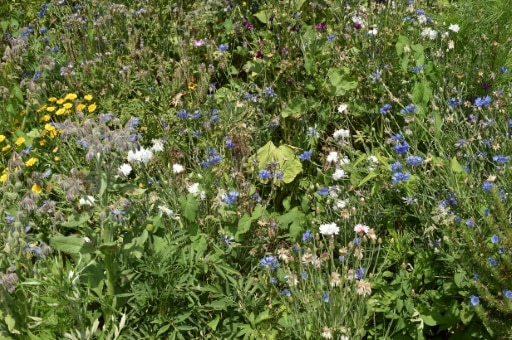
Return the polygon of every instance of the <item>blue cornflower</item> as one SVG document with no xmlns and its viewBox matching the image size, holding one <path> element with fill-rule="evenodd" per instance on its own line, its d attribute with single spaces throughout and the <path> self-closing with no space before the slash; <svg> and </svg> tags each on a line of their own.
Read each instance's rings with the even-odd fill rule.
<svg viewBox="0 0 512 340">
<path fill-rule="evenodd" d="M 489 266 L 492 267 L 497 266 L 498 263 L 494 258 L 490 257 L 488 258 Z"/>
<path fill-rule="evenodd" d="M 362 241 L 361 237 L 356 237 L 352 242 L 354 246 L 360 245 Z"/>
<path fill-rule="evenodd" d="M 313 153 L 314 152 L 309 151 L 306 151 L 302 152 L 299 156 L 299 160 L 303 161 L 308 160 L 312 157 Z"/>
<path fill-rule="evenodd" d="M 421 165 L 423 161 L 422 157 L 418 156 L 410 155 L 406 158 L 406 162 L 410 164 L 412 166 L 417 166 Z"/>
<path fill-rule="evenodd" d="M 278 259 L 273 256 L 266 256 L 260 260 L 260 265 L 263 267 L 269 268 L 272 270 L 277 270 L 278 266 Z"/>
<path fill-rule="evenodd" d="M 236 202 L 239 196 L 239 194 L 237 191 L 231 190 L 224 196 L 223 200 L 224 200 L 225 204 L 226 202 L 229 206 L 233 206 Z"/>
<path fill-rule="evenodd" d="M 408 143 L 406 142 L 402 142 L 404 143 L 398 143 L 393 147 L 394 151 L 400 154 L 405 155 L 409 149 L 410 147 Z"/>
<path fill-rule="evenodd" d="M 379 81 L 382 74 L 380 70 L 378 68 L 375 72 L 370 75 L 370 80 L 371 78 L 372 83 Z"/>
<path fill-rule="evenodd" d="M 510 290 L 503 290 L 503 296 L 504 294 L 505 298 L 510 299 L 512 299 L 512 291 Z"/>
<path fill-rule="evenodd" d="M 252 199 L 255 204 L 258 204 L 262 202 L 261 196 L 256 192 L 252 195 Z"/>
<path fill-rule="evenodd" d="M 254 102 L 257 101 L 257 96 L 249 93 L 246 93 L 243 97 L 243 99 L 249 100 Z"/>
<path fill-rule="evenodd" d="M 417 9 L 416 11 L 416 15 L 418 16 L 425 15 L 425 11 L 421 9 Z"/>
<path fill-rule="evenodd" d="M 410 177 L 410 173 L 409 172 L 403 173 L 405 172 L 397 172 L 392 175 L 392 180 L 395 184 L 396 183 L 403 181 L 407 181 Z"/>
<path fill-rule="evenodd" d="M 501 66 L 500 69 L 500 73 L 503 74 L 508 74 L 510 72 L 508 68 L 505 66 Z"/>
<path fill-rule="evenodd" d="M 292 296 L 291 295 L 291 293 L 289 289 L 283 289 L 280 293 L 280 295 L 284 295 L 288 297 Z"/>
<path fill-rule="evenodd" d="M 493 160 L 498 163 L 505 163 L 509 161 L 510 156 L 498 155 L 497 155 L 493 157 Z"/>
<path fill-rule="evenodd" d="M 27 148 L 21 151 L 21 155 L 24 156 L 28 155 L 32 149 L 32 146 L 28 146 Z"/>
<path fill-rule="evenodd" d="M 398 161 L 393 162 L 390 166 L 391 170 L 391 171 L 396 172 L 394 173 L 402 171 L 402 164 Z"/>
<path fill-rule="evenodd" d="M 471 218 L 467 220 L 465 224 L 469 227 L 472 227 L 470 228 L 474 227 L 474 220 L 475 219 Z"/>
<path fill-rule="evenodd" d="M 481 276 L 477 273 L 478 274 L 474 274 L 473 279 L 475 282 L 478 282 L 480 277 Z"/>
<path fill-rule="evenodd" d="M 32 80 L 35 81 L 41 77 L 42 73 L 40 70 L 36 70 L 33 76 Z"/>
<path fill-rule="evenodd" d="M 406 114 L 414 113 L 418 110 L 418 106 L 413 104 L 410 104 L 408 105 L 399 112 Z"/>
<path fill-rule="evenodd" d="M 333 34 L 331 34 L 327 36 L 327 40 L 330 41 L 332 41 L 336 39 L 336 36 Z"/>
<path fill-rule="evenodd" d="M 403 136 L 400 134 L 398 133 L 394 135 L 389 138 L 389 141 L 392 142 L 400 142 L 404 140 Z"/>
<path fill-rule="evenodd" d="M 344 262 L 348 257 L 348 255 L 341 255 L 338 257 L 338 261 L 340 262 Z"/>
<path fill-rule="evenodd" d="M 272 173 L 268 170 L 267 169 L 263 169 L 259 171 L 258 177 L 262 180 L 267 180 L 272 177 Z"/>
<path fill-rule="evenodd" d="M 362 267 L 360 268 L 358 268 L 355 272 L 355 277 L 358 281 L 359 280 L 363 278 L 366 271 L 366 268 Z"/>
<path fill-rule="evenodd" d="M 225 144 L 226 148 L 231 149 L 235 148 L 236 147 L 236 143 L 233 142 L 231 138 L 232 137 L 226 137 Z"/>
<path fill-rule="evenodd" d="M 508 254 L 509 252 L 509 248 L 503 247 L 499 247 L 498 252 L 500 254 Z"/>
<path fill-rule="evenodd" d="M 485 192 L 491 192 L 493 187 L 495 186 L 494 182 L 487 181 L 486 180 L 482 186 L 482 188 L 483 188 Z"/>
<path fill-rule="evenodd" d="M 278 281 L 276 277 L 271 277 L 270 279 L 270 283 L 273 284 L 274 284 L 278 283 Z"/>
<path fill-rule="evenodd" d="M 176 113 L 178 117 L 182 119 L 186 119 L 188 117 L 188 113 L 187 110 L 183 109 L 184 110 L 181 110 Z"/>
<path fill-rule="evenodd" d="M 200 111 L 196 109 L 193 114 L 190 118 L 191 120 L 195 120 L 200 118 L 201 117 L 201 113 Z"/>
<path fill-rule="evenodd" d="M 419 65 L 419 66 L 414 67 L 412 71 L 414 73 L 418 72 L 422 70 L 423 70 L 424 66 L 423 65 Z"/>
<path fill-rule="evenodd" d="M 303 233 L 302 238 L 303 242 L 307 242 L 306 243 L 313 238 L 313 235 L 311 231 L 309 230 L 307 230 Z"/>
<path fill-rule="evenodd" d="M 233 237 L 226 235 L 221 235 L 219 238 L 221 242 L 225 243 L 224 244 L 229 246 L 230 245 L 233 243 L 234 239 Z"/>
<path fill-rule="evenodd" d="M 308 273 L 305 271 L 301 273 L 301 277 L 303 280 L 307 280 L 308 276 Z"/>
<path fill-rule="evenodd" d="M 316 193 L 321 196 L 327 196 L 329 193 L 329 188 L 325 187 L 320 189 L 316 192 Z"/>
<path fill-rule="evenodd" d="M 271 96 L 275 96 L 277 95 L 275 91 L 271 88 L 273 87 L 266 87 L 265 91 L 265 95 L 270 97 Z"/>
<path fill-rule="evenodd" d="M 229 44 L 220 44 L 217 48 L 218 51 L 223 52 L 228 50 L 229 48 Z"/>
<path fill-rule="evenodd" d="M 448 98 L 447 104 L 452 108 L 458 107 L 457 106 L 462 104 L 462 100 L 457 98 L 450 98 L 449 100 Z"/>
<path fill-rule="evenodd" d="M 211 147 L 207 147 L 209 148 L 206 148 L 206 153 L 211 156 L 216 155 L 217 153 L 217 152 L 216 148 Z"/>
<path fill-rule="evenodd" d="M 490 96 L 488 95 L 485 97 L 479 97 L 475 99 L 474 106 L 478 108 L 483 107 L 484 107 L 488 106 L 491 102 L 492 100 Z"/>
<path fill-rule="evenodd" d="M 5 215 L 5 221 L 8 223 L 13 223 L 15 221 L 15 217 L 7 213 Z"/>
<path fill-rule="evenodd" d="M 385 104 L 384 106 L 380 108 L 379 112 L 384 115 L 387 114 L 388 111 L 392 108 L 391 104 Z"/>
<path fill-rule="evenodd" d="M 471 297 L 470 295 L 470 300 L 469 305 L 471 306 L 475 306 L 479 304 L 480 302 L 479 297 L 472 295 Z"/>
<path fill-rule="evenodd" d="M 323 302 L 325 303 L 329 303 L 329 296 L 328 292 L 323 292 L 322 297 Z"/>
<path fill-rule="evenodd" d="M 500 240 L 498 235 L 495 234 L 491 236 L 491 242 L 494 244 L 498 243 L 499 241 Z"/>
<path fill-rule="evenodd" d="M 278 182 L 279 181 L 283 180 L 284 176 L 284 174 L 282 170 L 277 170 L 275 173 L 275 178 Z"/>
</svg>

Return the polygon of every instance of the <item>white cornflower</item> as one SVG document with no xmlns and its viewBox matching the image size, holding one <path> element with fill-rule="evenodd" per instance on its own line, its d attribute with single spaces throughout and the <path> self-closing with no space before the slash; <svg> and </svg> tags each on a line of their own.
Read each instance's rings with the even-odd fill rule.
<svg viewBox="0 0 512 340">
<path fill-rule="evenodd" d="M 448 50 L 454 49 L 454 41 L 452 40 L 451 39 L 448 43 Z"/>
<path fill-rule="evenodd" d="M 337 170 L 333 173 L 332 178 L 335 180 L 339 180 L 347 177 L 347 172 L 342 169 L 335 169 Z"/>
<path fill-rule="evenodd" d="M 187 188 L 188 192 L 194 195 L 196 195 L 200 193 L 199 187 L 199 183 L 193 183 Z"/>
<path fill-rule="evenodd" d="M 128 164 L 126 163 L 119 166 L 118 170 L 123 176 L 127 176 L 131 173 L 132 169 L 132 167 Z"/>
<path fill-rule="evenodd" d="M 160 211 L 168 216 L 172 216 L 174 214 L 173 210 L 170 209 L 165 206 L 159 205 L 158 208 Z"/>
<path fill-rule="evenodd" d="M 134 161 L 140 163 L 148 163 L 151 159 L 153 155 L 152 151 L 142 147 L 138 150 L 134 151 L 132 150 L 128 151 L 127 161 L 132 162 Z"/>
<path fill-rule="evenodd" d="M 452 32 L 458 33 L 460 29 L 460 26 L 457 24 L 452 24 L 449 26 L 449 30 L 454 31 Z"/>
<path fill-rule="evenodd" d="M 437 38 L 438 32 L 429 27 L 427 27 L 421 32 L 421 36 L 423 37 L 427 37 L 431 40 L 433 40 Z"/>
<path fill-rule="evenodd" d="M 347 110 L 348 106 L 347 104 L 340 104 L 337 109 L 340 114 L 343 113 Z"/>
<path fill-rule="evenodd" d="M 334 209 L 332 210 L 340 210 L 345 208 L 347 203 L 347 200 L 343 200 L 337 199 L 339 200 L 336 200 L 332 208 Z"/>
<path fill-rule="evenodd" d="M 93 206 L 94 202 L 95 204 L 95 198 L 93 196 L 89 196 L 89 195 L 85 198 L 83 198 L 83 197 L 79 199 L 79 205 L 82 206 Z"/>
<path fill-rule="evenodd" d="M 371 283 L 364 280 L 359 280 L 357 283 L 356 294 L 364 296 L 371 295 L 372 290 L 371 287 Z"/>
<path fill-rule="evenodd" d="M 173 173 L 181 173 L 185 170 L 183 166 L 179 164 L 173 164 Z"/>
<path fill-rule="evenodd" d="M 354 231 L 357 233 L 362 233 L 367 234 L 369 232 L 370 228 L 368 226 L 361 224 L 356 224 L 355 228 L 354 226 Z"/>
<path fill-rule="evenodd" d="M 378 158 L 375 156 L 371 155 L 366 159 L 370 160 L 368 161 L 374 164 L 378 164 L 379 162 Z"/>
<path fill-rule="evenodd" d="M 374 27 L 372 28 L 368 31 L 368 35 L 372 36 L 376 36 L 378 34 L 378 30 Z"/>
<path fill-rule="evenodd" d="M 323 326 L 323 332 L 321 333 L 321 337 L 325 339 L 332 339 L 333 337 L 331 331 L 329 327 L 325 326 L 324 328 Z"/>
<path fill-rule="evenodd" d="M 335 224 L 337 223 L 332 223 L 328 224 L 321 224 L 319 228 L 321 234 L 324 235 L 328 236 L 336 234 L 340 233 L 339 232 L 339 227 Z"/>
<path fill-rule="evenodd" d="M 345 139 L 350 137 L 350 130 L 342 129 L 338 129 L 340 130 L 336 130 L 333 134 L 333 137 L 338 140 L 339 139 Z"/>
<path fill-rule="evenodd" d="M 151 148 L 152 151 L 156 152 L 160 152 L 164 150 L 164 146 L 163 143 L 161 139 L 152 139 L 153 146 Z"/>
<path fill-rule="evenodd" d="M 329 163 L 337 163 L 338 161 L 338 153 L 334 151 L 332 152 L 330 152 L 326 158 L 326 161 Z"/>
<path fill-rule="evenodd" d="M 350 160 L 346 157 L 344 157 L 339 160 L 339 164 L 342 166 L 350 164 Z"/>
</svg>

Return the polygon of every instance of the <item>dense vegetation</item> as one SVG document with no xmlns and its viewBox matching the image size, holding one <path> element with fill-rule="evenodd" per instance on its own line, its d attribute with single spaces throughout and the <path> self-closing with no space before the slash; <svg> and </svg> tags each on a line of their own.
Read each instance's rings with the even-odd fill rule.
<svg viewBox="0 0 512 340">
<path fill-rule="evenodd" d="M 127 0 L 54 0 L 47 2 L 11 0 L 0 3 L 0 24 L 3 35 L 0 47 L 0 250 L 0 339 L 152 339 L 511 339 L 512 293 L 512 238 L 510 201 L 512 117 L 511 113 L 512 22 L 508 16 L 512 0 L 347 1 Z"/>
</svg>

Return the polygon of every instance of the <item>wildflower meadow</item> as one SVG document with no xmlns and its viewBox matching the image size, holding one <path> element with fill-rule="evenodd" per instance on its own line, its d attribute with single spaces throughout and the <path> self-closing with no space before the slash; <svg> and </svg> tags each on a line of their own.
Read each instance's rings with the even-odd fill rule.
<svg viewBox="0 0 512 340">
<path fill-rule="evenodd" d="M 512 189 L 512 82 L 512 0 L 285 0 L 113 0 L 7 0 L 0 2 L 0 306 L 0 339 L 512 339 L 512 212 L 508 196 Z"/>
</svg>

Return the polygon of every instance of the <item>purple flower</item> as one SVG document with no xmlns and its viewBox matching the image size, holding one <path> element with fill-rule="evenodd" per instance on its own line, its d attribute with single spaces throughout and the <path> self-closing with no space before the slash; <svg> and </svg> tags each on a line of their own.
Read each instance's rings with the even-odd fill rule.
<svg viewBox="0 0 512 340">
<path fill-rule="evenodd" d="M 324 22 L 320 22 L 322 23 L 317 24 L 315 27 L 317 31 L 324 31 L 326 28 L 326 23 Z"/>
<path fill-rule="evenodd" d="M 408 105 L 399 112 L 406 114 L 414 113 L 418 110 L 418 106 L 417 106 L 413 104 L 410 104 Z"/>
</svg>

